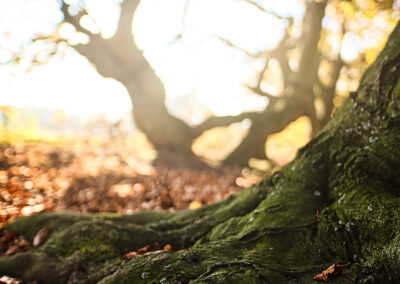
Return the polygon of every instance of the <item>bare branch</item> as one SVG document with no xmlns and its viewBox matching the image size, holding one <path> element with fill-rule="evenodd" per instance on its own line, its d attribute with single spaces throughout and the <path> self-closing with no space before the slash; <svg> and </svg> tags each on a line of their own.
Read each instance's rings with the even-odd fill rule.
<svg viewBox="0 0 400 284">
<path fill-rule="evenodd" d="M 289 20 L 293 18 L 289 17 L 285 17 L 271 11 L 267 10 L 259 4 L 251 0 L 241 0 L 239 1 L 245 2 L 255 7 L 259 10 L 265 13 L 267 13 L 281 20 Z"/>
<path fill-rule="evenodd" d="M 63 2 L 61 9 L 62 13 L 63 11 L 64 18 L 64 22 L 66 22 L 72 25 L 73 25 L 76 30 L 77 31 L 86 34 L 88 31 L 82 27 L 79 23 L 79 21 L 80 17 L 86 14 L 86 12 L 87 11 L 83 10 L 75 16 L 73 16 L 69 13 L 68 8 L 68 6 L 64 3 Z"/>
<path fill-rule="evenodd" d="M 270 51 L 264 53 L 266 61 L 263 69 L 260 73 L 258 79 L 256 88 L 250 87 L 251 90 L 262 96 L 269 97 L 273 101 L 277 98 L 266 93 L 261 90 L 261 85 L 265 74 L 268 68 L 269 63 L 272 58 L 277 59 L 280 65 L 282 73 L 282 79 L 285 86 L 288 82 L 290 75 L 292 71 L 289 65 L 287 54 L 288 48 L 286 43 L 289 37 L 288 28 L 290 27 L 288 26 L 282 39 L 279 43 L 277 47 Z"/>
<path fill-rule="evenodd" d="M 203 132 L 207 130 L 215 127 L 226 126 L 230 125 L 230 124 L 239 122 L 247 118 L 252 119 L 258 113 L 254 112 L 245 112 L 247 113 L 242 113 L 236 116 L 214 116 L 207 119 L 203 122 L 197 126 L 193 127 L 193 132 L 195 137 L 196 137 L 200 136 Z"/>
<path fill-rule="evenodd" d="M 260 72 L 257 82 L 257 86 L 256 88 L 260 90 L 261 92 L 261 89 L 260 89 L 262 81 L 263 81 L 264 75 L 268 68 L 271 57 L 271 54 L 267 55 L 265 64 L 262 71 Z M 258 90 L 257 91 L 253 90 L 254 91 L 257 93 L 258 93 Z"/>
<path fill-rule="evenodd" d="M 282 98 L 270 94 L 261 90 L 260 86 L 254 87 L 253 87 L 246 85 L 246 87 L 257 94 L 261 96 L 266 97 L 269 99 L 270 103 L 274 102 L 279 99 Z"/>
<path fill-rule="evenodd" d="M 243 48 L 236 45 L 229 40 L 218 35 L 212 35 L 213 38 L 217 38 L 218 39 L 227 45 L 234 48 L 239 50 L 241 51 L 250 57 L 254 57 L 255 58 L 260 56 L 260 53 L 255 54 Z"/>
</svg>

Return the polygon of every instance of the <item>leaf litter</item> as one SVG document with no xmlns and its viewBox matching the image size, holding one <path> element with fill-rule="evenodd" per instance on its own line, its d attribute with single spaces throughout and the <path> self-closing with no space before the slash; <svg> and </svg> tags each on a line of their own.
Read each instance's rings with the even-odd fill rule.
<svg viewBox="0 0 400 284">
<path fill-rule="evenodd" d="M 145 210 L 158 210 L 177 211 L 186 209 L 193 210 L 212 203 L 220 201 L 260 181 L 262 176 L 253 174 L 249 169 L 242 170 L 227 168 L 222 171 L 199 171 L 181 168 L 153 168 L 148 161 L 139 160 L 137 153 L 128 148 L 111 142 L 94 147 L 88 143 L 82 143 L 59 145 L 44 143 L 32 143 L 0 144 L 0 255 L 10 255 L 26 251 L 43 244 L 51 235 L 51 228 L 46 226 L 37 233 L 31 243 L 23 237 L 5 229 L 4 226 L 21 216 L 27 216 L 44 211 L 70 211 L 86 213 L 97 212 L 111 212 L 127 214 Z M 175 251 L 169 243 L 160 248 L 159 243 L 153 243 L 135 251 L 126 253 L 123 257 L 127 259 L 153 251 Z M 18 279 L 1 275 L 0 283 L 23 283 Z"/>
<path fill-rule="evenodd" d="M 127 214 L 145 210 L 162 210 L 175 211 L 187 209 L 195 209 L 221 200 L 259 181 L 263 177 L 254 175 L 248 170 L 241 171 L 228 169 L 224 172 L 210 171 L 198 171 L 180 168 L 178 169 L 154 168 L 147 162 L 143 162 L 127 149 L 121 149 L 111 143 L 96 148 L 91 145 L 76 147 L 65 145 L 59 146 L 43 143 L 31 143 L 27 144 L 0 144 L 0 224 L 4 225 L 19 216 L 26 216 L 43 211 L 62 211 L 66 210 L 85 213 L 90 212 L 112 212 Z M 121 154 L 126 152 L 125 157 Z"/>
</svg>

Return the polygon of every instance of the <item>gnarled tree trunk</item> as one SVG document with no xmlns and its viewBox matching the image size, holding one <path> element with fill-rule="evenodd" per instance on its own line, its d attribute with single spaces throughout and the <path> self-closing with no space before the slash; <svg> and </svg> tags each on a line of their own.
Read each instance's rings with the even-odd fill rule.
<svg viewBox="0 0 400 284">
<path fill-rule="evenodd" d="M 311 283 L 314 275 L 334 263 L 351 263 L 338 278 L 339 283 L 387 283 L 400 281 L 400 209 L 400 44 L 400 24 L 395 29 L 382 53 L 364 75 L 358 91 L 350 96 L 322 132 L 299 152 L 295 160 L 259 184 L 221 202 L 197 210 L 178 213 L 146 212 L 125 216 L 111 214 L 87 215 L 61 213 L 37 215 L 20 219 L 7 227 L 31 240 L 39 229 L 47 225 L 53 229 L 51 236 L 42 246 L 20 254 L 0 257 L 0 273 L 46 283 L 303 283 Z M 162 246 L 168 244 L 179 251 L 155 251 L 124 260 L 122 255 L 156 241 Z"/>
<path fill-rule="evenodd" d="M 120 20 L 116 34 L 111 39 L 106 39 L 97 34 L 90 34 L 80 26 L 79 21 L 81 15 L 71 16 L 68 11 L 68 7 L 65 3 L 62 8 L 65 17 L 65 21 L 71 23 L 77 30 L 89 35 L 90 40 L 89 44 L 82 44 L 75 47 L 77 51 L 95 65 L 97 70 L 102 76 L 114 78 L 122 83 L 128 91 L 134 109 L 133 116 L 137 125 L 146 135 L 158 152 L 157 162 L 165 166 L 182 166 L 199 168 L 207 166 L 192 153 L 191 145 L 195 137 L 192 129 L 186 123 L 170 114 L 165 106 L 165 89 L 160 79 L 146 60 L 143 54 L 135 44 L 132 32 L 132 22 L 134 13 L 139 2 L 138 0 L 127 0 L 122 3 Z M 176 159 L 171 159 L 172 155 Z"/>
<path fill-rule="evenodd" d="M 115 78 L 125 86 L 129 94 L 134 109 L 133 115 L 137 125 L 142 130 L 158 152 L 156 163 L 166 166 L 182 166 L 198 168 L 208 167 L 200 159 L 193 154 L 191 146 L 195 138 L 201 135 L 203 131 L 218 126 L 225 126 L 248 117 L 253 123 L 248 134 L 238 147 L 225 159 L 224 164 L 243 167 L 248 165 L 249 159 L 253 157 L 265 160 L 265 143 L 268 136 L 282 130 L 291 122 L 303 115 L 309 116 L 311 120 L 314 134 L 318 132 L 328 121 L 333 106 L 332 100 L 338 75 L 332 81 L 332 86 L 325 88 L 322 96 L 325 108 L 325 117 L 321 120 L 316 117 L 314 102 L 316 95 L 313 90 L 318 81 L 317 72 L 319 64 L 318 51 L 322 20 L 325 14 L 326 1 L 319 2 L 313 1 L 307 4 L 302 35 L 298 41 L 301 55 L 298 72 L 293 72 L 289 65 L 288 52 L 290 48 L 286 45 L 290 38 L 288 32 L 281 41 L 277 48 L 268 53 L 268 59 L 257 86 L 252 91 L 270 99 L 270 103 L 262 113 L 245 113 L 235 117 L 212 117 L 196 127 L 191 127 L 183 121 L 169 113 L 165 103 L 165 90 L 163 84 L 135 44 L 132 33 L 132 21 L 135 9 L 140 2 L 136 0 L 125 0 L 121 5 L 121 14 L 117 32 L 113 37 L 106 39 L 97 34 L 91 34 L 80 26 L 79 22 L 80 18 L 86 11 L 74 16 L 70 15 L 67 4 L 63 4 L 62 11 L 65 17 L 65 21 L 71 24 L 79 31 L 89 35 L 90 43 L 73 47 L 96 66 L 97 70 L 102 76 Z M 270 58 L 276 58 L 281 68 L 285 89 L 281 97 L 275 97 L 263 92 L 260 87 Z M 277 100 L 284 108 L 276 108 Z"/>
</svg>

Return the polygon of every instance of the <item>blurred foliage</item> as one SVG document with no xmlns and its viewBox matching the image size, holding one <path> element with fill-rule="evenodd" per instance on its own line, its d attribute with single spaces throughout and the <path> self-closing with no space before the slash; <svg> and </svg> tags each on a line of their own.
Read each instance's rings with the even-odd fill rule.
<svg viewBox="0 0 400 284">
<path fill-rule="evenodd" d="M 55 144 L 41 143 L 0 143 L 0 227 L 18 216 L 25 216 L 44 211 L 57 211 L 68 210 L 80 212 L 115 212 L 128 214 L 141 210 L 162 209 L 172 211 L 186 209 L 195 209 L 211 203 L 219 201 L 259 181 L 263 176 L 254 175 L 250 170 L 221 172 L 211 171 L 196 171 L 185 169 L 152 168 L 148 160 L 141 159 L 139 153 L 143 151 L 143 135 L 137 138 L 130 138 L 129 142 L 116 139 L 76 139 Z M 132 140 L 137 144 L 131 145 Z"/>
</svg>

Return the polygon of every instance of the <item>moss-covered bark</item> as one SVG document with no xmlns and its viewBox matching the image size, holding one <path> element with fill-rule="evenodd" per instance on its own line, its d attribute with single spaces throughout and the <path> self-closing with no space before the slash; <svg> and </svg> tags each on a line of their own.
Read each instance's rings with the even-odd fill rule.
<svg viewBox="0 0 400 284">
<path fill-rule="evenodd" d="M 49 240 L 39 247 L 17 255 L 0 257 L 0 273 L 45 283 L 301 283 L 311 283 L 313 276 L 333 263 L 351 263 L 337 279 L 337 283 L 386 283 L 400 281 L 400 154 L 400 26 L 398 25 L 392 34 L 383 52 L 365 74 L 357 93 L 352 94 L 321 134 L 300 150 L 296 159 L 277 173 L 251 188 L 222 202 L 193 211 L 174 213 L 146 212 L 128 216 L 108 214 L 94 215 L 83 215 L 64 213 L 42 214 L 20 219 L 8 226 L 30 240 L 39 229 L 47 225 L 54 229 Z M 135 250 L 156 241 L 161 245 L 170 244 L 175 248 L 184 248 L 177 251 L 156 251 L 124 260 L 124 253 Z"/>
</svg>

